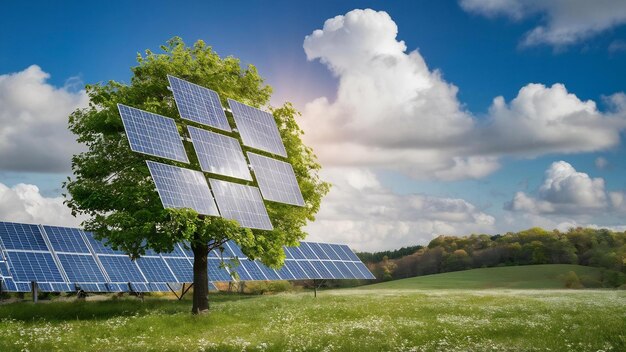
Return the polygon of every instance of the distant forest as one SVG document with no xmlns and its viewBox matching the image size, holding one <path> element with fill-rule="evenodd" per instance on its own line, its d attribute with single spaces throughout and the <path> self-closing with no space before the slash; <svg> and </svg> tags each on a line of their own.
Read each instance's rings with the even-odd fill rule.
<svg viewBox="0 0 626 352">
<path fill-rule="evenodd" d="M 541 228 L 533 228 L 520 232 L 494 236 L 482 234 L 464 237 L 450 236 L 440 236 L 431 241 L 427 247 L 418 246 L 401 248 L 400 250 L 372 253 L 356 253 L 367 264 L 379 281 L 383 281 L 439 273 L 486 267 L 541 264 L 575 264 L 605 268 L 602 280 L 597 282 L 590 280 L 581 283 L 585 287 L 616 287 L 626 284 L 626 232 L 616 232 L 605 229 L 573 228 L 566 232 L 556 230 L 548 231 Z"/>
</svg>

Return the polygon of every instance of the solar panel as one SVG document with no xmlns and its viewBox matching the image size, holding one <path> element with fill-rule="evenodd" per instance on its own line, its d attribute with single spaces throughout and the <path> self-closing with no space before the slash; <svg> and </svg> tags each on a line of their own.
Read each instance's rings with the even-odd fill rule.
<svg viewBox="0 0 626 352">
<path fill-rule="evenodd" d="M 51 226 L 44 226 L 44 230 L 54 250 L 58 252 L 79 253 L 89 254 L 90 252 L 82 237 L 80 229 Z"/>
<path fill-rule="evenodd" d="M 333 276 L 324 264 L 323 262 L 319 261 L 312 260 L 310 263 L 312 264 L 320 275 L 321 277 L 319 278 L 324 279 L 331 279 L 334 277 Z"/>
<path fill-rule="evenodd" d="M 298 262 L 289 260 L 291 261 L 285 261 L 285 266 L 293 275 L 295 280 L 309 279 L 308 275 L 306 275 L 304 271 L 298 264 Z"/>
<path fill-rule="evenodd" d="M 185 258 L 172 258 L 166 257 L 165 260 L 177 279 L 177 282 L 185 283 L 189 283 L 193 282 L 193 267 L 191 263 Z"/>
<path fill-rule="evenodd" d="M 215 91 L 186 81 L 173 76 L 167 75 L 180 116 L 185 119 L 230 132 L 231 129 L 229 125 L 218 95 Z"/>
<path fill-rule="evenodd" d="M 161 200 L 165 208 L 189 208 L 193 209 L 200 214 L 207 215 L 220 216 L 210 191 L 205 177 L 201 172 L 150 161 L 147 161 L 148 166 Z"/>
<path fill-rule="evenodd" d="M 236 273 L 239 281 L 250 281 L 255 279 L 250 275 L 246 269 L 246 268 L 243 263 L 246 260 L 241 260 L 237 266 L 233 260 L 229 261 L 229 262 L 231 266 L 229 269 L 231 273 Z"/>
<path fill-rule="evenodd" d="M 322 278 L 320 274 L 316 271 L 314 267 L 310 262 L 306 261 L 299 261 L 298 263 L 300 266 L 302 268 L 309 278 L 314 279 L 318 279 Z"/>
<path fill-rule="evenodd" d="M 285 157 L 288 157 L 273 116 L 271 114 L 250 106 L 244 104 L 228 98 L 229 105 L 233 113 L 233 116 L 243 142 L 247 146 Z"/>
<path fill-rule="evenodd" d="M 364 278 L 369 279 L 375 279 L 375 277 L 369 270 L 364 263 L 360 262 L 355 262 L 355 265 L 360 271 L 364 277 Z"/>
<path fill-rule="evenodd" d="M 209 179 L 210 184 L 216 199 L 218 207 L 223 217 L 231 219 L 237 220 L 242 227 L 267 230 L 272 230 L 273 228 L 260 194 L 258 188 L 214 179 Z"/>
<path fill-rule="evenodd" d="M 167 265 L 163 259 L 159 257 L 142 257 L 137 260 L 137 264 L 143 273 L 145 277 L 148 282 L 177 282 L 176 278 L 169 269 Z"/>
<path fill-rule="evenodd" d="M 335 252 L 330 244 L 324 243 L 319 243 L 319 245 L 331 260 L 341 260 L 341 259 Z"/>
<path fill-rule="evenodd" d="M 110 290 L 107 284 L 105 283 L 80 283 L 75 286 L 80 289 L 86 292 L 116 292 L 116 290 Z"/>
<path fill-rule="evenodd" d="M 284 280 L 292 280 L 296 279 L 294 275 L 290 272 L 286 265 L 285 265 L 282 266 L 282 267 L 276 270 L 280 277 Z M 285 261 L 285 264 L 288 262 L 286 261 Z"/>
<path fill-rule="evenodd" d="M 103 283 L 107 281 L 104 275 L 98 266 L 93 256 L 89 254 L 88 255 L 76 254 L 57 254 L 63 268 L 70 282 L 75 283 L 90 283 L 99 282 Z"/>
<path fill-rule="evenodd" d="M 132 151 L 186 163 L 189 162 L 175 122 L 173 119 L 120 104 L 117 105 L 121 116 L 130 145 Z"/>
<path fill-rule="evenodd" d="M 284 247 L 285 252 L 287 260 L 288 259 L 305 259 L 305 257 L 299 249 L 298 247 Z"/>
<path fill-rule="evenodd" d="M 102 242 L 95 239 L 93 233 L 89 232 L 84 232 L 90 245 L 96 254 L 115 254 L 124 255 L 124 252 L 123 252 L 119 250 L 115 250 L 106 245 Z"/>
<path fill-rule="evenodd" d="M 100 255 L 98 257 L 108 275 L 112 282 L 116 282 L 120 283 L 125 282 L 144 282 L 146 281 L 135 263 L 125 256 L 114 256 Z"/>
<path fill-rule="evenodd" d="M 312 259 L 317 259 L 317 258 L 325 260 L 330 259 L 323 249 L 322 248 L 319 243 L 309 242 L 311 243 L 301 243 L 301 247 L 305 248 L 308 246 L 313 254 L 313 256 L 308 255 L 307 258 Z"/>
<path fill-rule="evenodd" d="M 259 266 L 255 261 L 245 260 L 241 260 L 241 264 L 250 275 L 251 276 L 251 280 L 267 280 L 263 272 L 259 267 Z"/>
<path fill-rule="evenodd" d="M 333 244 L 329 245 L 334 249 L 335 253 L 339 256 L 341 260 L 347 261 L 351 261 L 353 260 L 347 252 L 346 254 L 346 252 L 341 245 Z"/>
<path fill-rule="evenodd" d="M 11 270 L 14 281 L 25 282 L 29 282 L 33 281 L 42 282 L 64 282 L 64 280 L 50 253 L 34 252 L 7 252 L 11 266 Z"/>
<path fill-rule="evenodd" d="M 349 269 L 344 262 L 336 261 L 337 262 L 333 262 L 333 263 L 339 270 L 343 275 L 343 277 L 347 279 L 354 278 L 355 276 Z"/>
<path fill-rule="evenodd" d="M 289 163 L 284 162 L 256 154 L 249 152 L 247 154 L 254 172 L 262 194 L 265 199 L 272 201 L 300 206 L 304 206 L 304 201 L 292 167 Z"/>
<path fill-rule="evenodd" d="M 334 279 L 346 279 L 346 278 L 333 262 L 329 261 L 322 262 L 326 267 Z"/>
<path fill-rule="evenodd" d="M 232 281 L 232 278 L 229 272 L 225 268 L 221 267 L 221 260 L 217 259 L 209 258 L 208 261 L 209 281 Z"/>
<path fill-rule="evenodd" d="M 261 263 L 258 263 L 258 266 L 268 280 L 281 280 L 281 278 L 277 272 L 273 269 L 266 266 Z"/>
<path fill-rule="evenodd" d="M 187 126 L 202 170 L 206 172 L 223 175 L 246 180 L 252 180 L 248 166 L 240 145 L 236 139 L 226 136 L 191 126 Z"/>
<path fill-rule="evenodd" d="M 346 245 L 337 245 L 344 250 L 344 251 L 352 261 L 354 261 L 361 262 L 361 261 L 357 255 Z"/>
<path fill-rule="evenodd" d="M 48 249 L 42 236 L 39 227 L 36 225 L 5 222 L 0 222 L 0 238 L 6 250 L 40 250 L 47 251 Z"/>
</svg>

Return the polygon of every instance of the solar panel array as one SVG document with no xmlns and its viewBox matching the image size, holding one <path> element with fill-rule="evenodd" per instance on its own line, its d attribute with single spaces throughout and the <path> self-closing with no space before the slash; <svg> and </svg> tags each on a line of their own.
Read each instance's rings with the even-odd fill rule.
<svg viewBox="0 0 626 352">
<path fill-rule="evenodd" d="M 147 161 L 148 166 L 161 200 L 165 208 L 190 208 L 195 210 L 198 214 L 220 216 L 205 177 L 202 172 L 178 167 L 155 162 Z"/>
<path fill-rule="evenodd" d="M 209 181 L 217 202 L 218 207 L 223 217 L 231 219 L 237 220 L 242 227 L 267 230 L 272 230 L 273 228 L 258 188 L 250 186 L 229 182 L 214 179 L 210 179 Z"/>
<path fill-rule="evenodd" d="M 234 119 L 242 139 L 243 143 L 247 146 L 285 157 L 287 157 L 287 154 L 274 119 L 271 114 L 228 98 L 228 102 L 233 114 Z"/>
<path fill-rule="evenodd" d="M 221 104 L 218 94 L 214 91 L 172 76 L 168 75 L 168 78 L 180 116 L 185 119 L 216 128 L 229 132 L 231 131 L 229 124 Z"/>
<path fill-rule="evenodd" d="M 173 119 L 120 104 L 117 105 L 122 119 L 130 146 L 133 151 L 186 163 L 190 162 L 189 161 L 183 145 L 175 122 Z"/>
<path fill-rule="evenodd" d="M 194 148 L 202 170 L 206 172 L 223 175 L 246 180 L 252 180 L 248 166 L 240 145 L 238 141 L 234 138 L 190 126 L 187 127 L 190 134 Z"/>
<path fill-rule="evenodd" d="M 293 170 L 292 166 L 288 163 L 253 153 L 248 152 L 247 154 L 254 172 L 262 194 L 265 199 L 278 202 L 300 206 L 304 206 L 304 201 Z"/>
<path fill-rule="evenodd" d="M 167 291 L 180 284 L 193 282 L 193 254 L 179 243 L 173 252 L 160 254 L 152 252 L 134 261 L 121 252 L 110 248 L 94 238 L 93 234 L 75 228 L 71 228 L 0 222 L 0 284 L 3 291 L 16 292 L 29 292 L 33 281 L 37 282 L 39 289 L 44 292 L 70 292 L 80 289 L 90 292 L 150 292 Z M 209 281 L 214 282 L 233 281 L 235 276 L 244 281 L 263 280 L 346 279 L 374 279 L 367 268 L 346 245 L 304 242 L 298 247 L 285 247 L 286 256 L 285 265 L 277 270 L 268 267 L 257 261 L 249 260 L 237 245 L 232 241 L 225 244 L 222 252 L 211 252 L 208 262 Z M 236 262 L 236 256 L 240 265 L 227 269 L 222 264 L 222 259 L 227 262 Z"/>
</svg>

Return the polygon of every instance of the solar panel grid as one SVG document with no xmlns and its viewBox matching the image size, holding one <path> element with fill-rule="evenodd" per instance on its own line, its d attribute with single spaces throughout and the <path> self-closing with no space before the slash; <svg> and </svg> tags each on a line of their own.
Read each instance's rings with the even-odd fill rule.
<svg viewBox="0 0 626 352">
<path fill-rule="evenodd" d="M 349 258 L 353 261 L 361 262 L 361 261 L 355 253 L 346 245 L 339 245 L 339 247 L 341 247 Z"/>
<path fill-rule="evenodd" d="M 70 228 L 51 226 L 44 226 L 44 230 L 52 246 L 53 250 L 57 252 L 80 253 L 88 254 L 90 253 L 88 248 L 84 241 L 80 230 L 75 228 Z"/>
<path fill-rule="evenodd" d="M 107 281 L 94 259 L 93 255 L 71 254 L 57 254 L 63 268 L 68 277 L 69 281 L 73 283 L 91 283 L 98 282 L 102 283 Z"/>
<path fill-rule="evenodd" d="M 188 130 L 190 134 L 194 148 L 202 170 L 209 173 L 218 174 L 251 181 L 252 179 L 248 166 L 239 142 L 234 138 L 228 137 L 220 134 L 197 128 L 192 126 L 188 126 Z"/>
<path fill-rule="evenodd" d="M 170 118 L 131 107 L 118 103 L 118 107 L 130 146 L 133 151 L 154 156 L 168 159 L 185 163 L 189 163 L 178 129 L 174 120 Z"/>
<path fill-rule="evenodd" d="M 309 278 L 304 271 L 300 266 L 297 261 L 289 260 L 291 261 L 285 261 L 285 265 L 288 269 L 293 275 L 295 280 L 309 279 Z"/>
<path fill-rule="evenodd" d="M 331 261 L 324 261 L 323 263 L 331 274 L 334 280 L 335 279 L 347 279 L 344 275 L 335 264 Z"/>
<path fill-rule="evenodd" d="M 8 252 L 9 260 L 11 264 L 11 271 L 14 280 L 18 282 L 29 282 L 33 281 L 42 282 L 64 282 L 64 280 L 50 253 L 34 252 Z"/>
<path fill-rule="evenodd" d="M 308 261 L 299 261 L 298 263 L 300 266 L 310 279 L 321 279 L 322 277 L 317 271 L 312 264 Z"/>
<path fill-rule="evenodd" d="M 191 263 L 185 258 L 174 258 L 166 257 L 164 258 L 168 265 L 171 270 L 177 279 L 177 282 L 189 283 L 193 282 L 193 267 Z"/>
<path fill-rule="evenodd" d="M 231 130 L 219 98 L 217 92 L 173 76 L 167 75 L 180 116 L 185 119 L 216 128 L 230 132 Z"/>
<path fill-rule="evenodd" d="M 251 261 L 246 259 L 240 261 L 241 265 L 243 266 L 250 276 L 252 281 L 253 280 L 257 281 L 260 280 L 267 280 L 267 279 L 262 270 L 260 269 L 258 264 L 254 261 Z"/>
<path fill-rule="evenodd" d="M 113 254 L 124 255 L 124 252 L 123 252 L 119 250 L 115 250 L 110 247 L 105 245 L 102 241 L 99 241 L 95 239 L 93 233 L 89 232 L 84 232 L 85 235 L 88 241 L 88 242 L 96 254 Z"/>
<path fill-rule="evenodd" d="M 159 257 L 142 257 L 136 260 L 138 266 L 148 282 L 177 282 L 176 277 L 172 273 L 167 265 L 163 259 Z"/>
<path fill-rule="evenodd" d="M 258 262 L 258 266 L 268 280 L 280 280 L 282 279 L 278 273 L 277 272 L 277 271 L 264 265 Z"/>
<path fill-rule="evenodd" d="M 0 222 L 0 238 L 5 250 L 34 250 L 49 251 L 42 236 L 38 225 L 3 222 Z"/>
<path fill-rule="evenodd" d="M 132 261 L 126 256 L 99 255 L 98 257 L 108 275 L 112 282 L 122 283 L 125 282 L 147 282 L 135 262 Z"/>
<path fill-rule="evenodd" d="M 209 281 L 231 281 L 232 279 L 231 275 L 226 269 L 222 267 L 221 260 L 217 259 L 209 258 L 208 261 Z"/>
<path fill-rule="evenodd" d="M 304 201 L 292 167 L 289 163 L 277 160 L 253 153 L 249 152 L 247 154 L 256 177 L 259 187 L 264 198 L 268 200 L 283 203 L 300 206 L 304 206 Z"/>
<path fill-rule="evenodd" d="M 223 217 L 231 219 L 237 220 L 242 227 L 267 230 L 272 230 L 273 228 L 258 188 L 214 179 L 209 179 L 210 184 L 216 199 L 218 208 Z"/>
<path fill-rule="evenodd" d="M 313 259 L 310 263 L 312 264 L 320 275 L 322 279 L 331 279 L 334 277 L 326 267 L 323 262 L 314 260 Z"/>
<path fill-rule="evenodd" d="M 302 259 L 318 259 L 318 254 L 317 256 L 316 254 L 317 248 L 313 246 L 313 243 L 301 242 L 300 241 L 300 246 L 296 248 L 302 253 L 302 254 L 304 258 Z"/>
<path fill-rule="evenodd" d="M 310 249 L 311 253 L 313 253 L 313 256 L 311 256 L 307 255 L 307 258 L 312 259 L 318 259 L 326 260 L 330 259 L 328 256 L 319 244 L 311 242 L 312 243 L 306 243 L 306 244 Z"/>
<path fill-rule="evenodd" d="M 161 200 L 165 208 L 190 208 L 201 214 L 205 215 L 220 216 L 210 191 L 205 177 L 202 172 L 149 161 L 146 162 L 148 166 Z"/>
<path fill-rule="evenodd" d="M 284 265 L 280 268 L 276 270 L 278 274 L 281 278 L 283 280 L 293 280 L 296 278 L 295 277 L 289 270 L 286 265 L 288 261 L 289 260 L 286 260 Z"/>
<path fill-rule="evenodd" d="M 273 116 L 271 114 L 250 106 L 244 104 L 228 98 L 228 102 L 233 114 L 234 119 L 238 129 L 244 145 L 285 157 L 288 157 Z"/>
<path fill-rule="evenodd" d="M 344 262 L 338 261 L 333 262 L 333 263 L 339 270 L 342 274 L 345 279 L 347 279 L 355 277 L 354 275 L 349 269 Z"/>
<path fill-rule="evenodd" d="M 324 243 L 319 243 L 319 245 L 324 252 L 328 257 L 329 259 L 334 260 L 341 260 L 341 258 L 335 252 L 330 244 Z"/>
</svg>

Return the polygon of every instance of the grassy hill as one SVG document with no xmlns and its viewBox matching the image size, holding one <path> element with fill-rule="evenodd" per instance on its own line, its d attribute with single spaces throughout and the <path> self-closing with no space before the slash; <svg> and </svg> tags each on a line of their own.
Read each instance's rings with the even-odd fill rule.
<svg viewBox="0 0 626 352">
<path fill-rule="evenodd" d="M 361 287 L 360 289 L 476 289 L 503 288 L 526 289 L 557 289 L 564 288 L 563 276 L 570 271 L 576 272 L 579 278 L 588 277 L 599 280 L 603 269 L 584 266 L 563 264 L 549 264 L 547 265 L 537 265 L 502 267 L 476 269 L 438 274 L 403 279 Z"/>
</svg>

